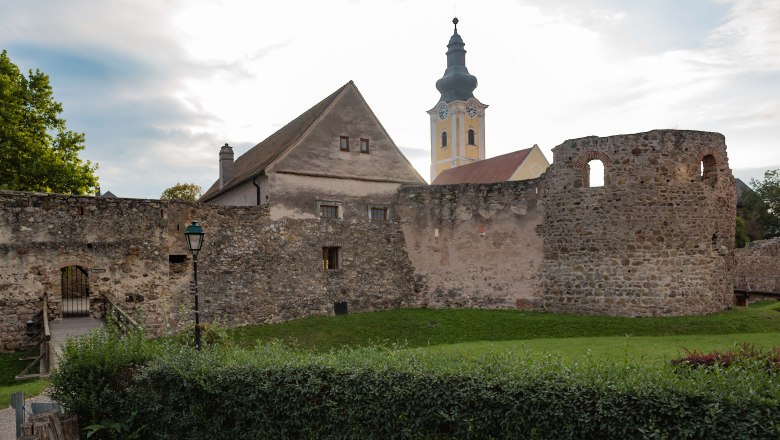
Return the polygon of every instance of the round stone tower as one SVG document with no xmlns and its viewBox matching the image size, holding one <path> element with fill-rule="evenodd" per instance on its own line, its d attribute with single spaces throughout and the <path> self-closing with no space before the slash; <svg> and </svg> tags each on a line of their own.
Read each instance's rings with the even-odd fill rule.
<svg viewBox="0 0 780 440">
<path fill-rule="evenodd" d="M 544 282 L 543 303 L 546 311 L 633 316 L 666 316 L 710 313 L 728 308 L 733 302 L 733 259 L 735 224 L 735 184 L 728 163 L 724 136 L 718 133 L 674 130 L 656 130 L 645 133 L 568 140 L 553 149 L 553 163 L 546 173 L 544 198 Z M 603 168 L 603 185 L 596 173 Z"/>
</svg>

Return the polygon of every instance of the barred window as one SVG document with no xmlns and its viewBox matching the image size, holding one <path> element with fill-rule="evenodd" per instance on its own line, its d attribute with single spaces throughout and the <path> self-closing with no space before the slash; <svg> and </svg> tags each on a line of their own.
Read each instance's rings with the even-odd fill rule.
<svg viewBox="0 0 780 440">
<path fill-rule="evenodd" d="M 322 204 L 324 205 L 320 205 L 320 218 L 329 219 L 339 219 L 338 212 L 338 205 L 328 205 Z"/>
<path fill-rule="evenodd" d="M 384 207 L 371 207 L 369 210 L 369 215 L 370 221 L 388 221 L 388 209 Z"/>
</svg>

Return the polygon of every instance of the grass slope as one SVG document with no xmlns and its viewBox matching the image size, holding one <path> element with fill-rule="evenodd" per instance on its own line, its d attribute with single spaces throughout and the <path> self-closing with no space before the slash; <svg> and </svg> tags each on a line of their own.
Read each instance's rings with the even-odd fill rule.
<svg viewBox="0 0 780 440">
<path fill-rule="evenodd" d="M 685 350 L 702 352 L 727 351 L 746 341 L 759 348 L 766 349 L 780 345 L 780 333 L 736 333 L 723 335 L 629 336 L 588 337 L 578 338 L 550 338 L 509 341 L 468 342 L 419 348 L 413 350 L 422 350 L 474 359 L 493 353 L 511 353 L 528 355 L 539 358 L 550 355 L 572 360 L 583 360 L 589 358 L 620 362 L 640 362 L 658 365 L 685 355 Z"/>
<path fill-rule="evenodd" d="M 44 380 L 40 380 L 20 382 L 15 380 L 15 376 L 23 371 L 29 361 L 19 361 L 20 353 L 0 353 L 0 409 L 8 407 L 11 401 L 11 395 L 16 392 L 24 392 L 26 398 L 40 394 L 48 385 L 48 381 Z"/>
<path fill-rule="evenodd" d="M 712 315 L 659 318 L 633 318 L 573 315 L 503 310 L 485 310 L 467 309 L 451 310 L 429 309 L 408 309 L 354 314 L 336 317 L 324 316 L 310 317 L 276 324 L 249 326 L 228 330 L 233 342 L 243 346 L 253 346 L 256 342 L 278 339 L 317 351 L 325 351 L 342 346 L 363 346 L 372 343 L 397 343 L 415 347 L 482 341 L 503 341 L 566 338 L 600 337 L 702 335 L 723 335 L 745 333 L 780 333 L 780 302 L 774 301 L 760 307 L 738 308 Z"/>
</svg>

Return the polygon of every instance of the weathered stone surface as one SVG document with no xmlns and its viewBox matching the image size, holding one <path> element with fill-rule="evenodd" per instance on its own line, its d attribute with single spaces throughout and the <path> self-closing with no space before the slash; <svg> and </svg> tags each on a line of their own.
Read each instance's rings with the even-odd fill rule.
<svg viewBox="0 0 780 440">
<path fill-rule="evenodd" d="M 634 316 L 666 316 L 715 312 L 733 303 L 735 190 L 722 134 L 659 129 L 634 135 L 569 140 L 554 149 L 554 163 L 540 179 L 484 185 L 402 185 L 397 182 L 363 183 L 281 173 L 277 215 L 270 214 L 268 205 L 243 207 L 150 200 L 100 198 L 0 191 L 0 350 L 15 350 L 25 339 L 25 322 L 39 312 L 41 295 L 48 293 L 51 316 L 62 314 L 61 269 L 74 264 L 88 269 L 92 313 L 100 313 L 102 293 L 127 309 L 154 335 L 168 334 L 193 318 L 193 299 L 189 292 L 192 262 L 182 234 L 191 220 L 198 220 L 207 231 L 206 243 L 199 257 L 199 284 L 204 321 L 220 319 L 230 326 L 281 321 L 316 314 L 333 314 L 334 303 L 346 302 L 350 312 L 417 306 L 540 309 L 569 312 Z M 738 252 L 739 273 L 779 273 L 775 247 L 758 250 L 755 246 Z M 606 165 L 606 185 L 588 189 L 588 160 L 601 159 Z M 323 269 L 323 247 L 339 247 L 339 270 Z M 338 219 L 319 219 L 318 202 L 336 201 L 341 213 Z M 369 222 L 368 213 L 374 207 L 386 207 L 390 221 Z"/>
<path fill-rule="evenodd" d="M 39 312 L 41 295 L 48 293 L 52 317 L 61 316 L 61 268 L 76 264 L 89 270 L 90 297 L 98 298 L 104 293 L 139 319 L 151 336 L 175 331 L 182 323 L 193 319 L 193 299 L 189 292 L 192 262 L 182 233 L 191 220 L 198 220 L 207 231 L 206 243 L 199 256 L 199 289 L 204 320 L 220 319 L 230 325 L 279 321 L 308 315 L 333 313 L 333 302 L 348 302 L 350 312 L 414 306 L 414 272 L 404 249 L 404 237 L 397 220 L 370 224 L 364 204 L 344 201 L 345 220 L 293 219 L 270 220 L 267 207 L 232 207 L 151 200 L 111 199 L 13 192 L 0 192 L 0 227 L 5 231 L 0 249 L 0 350 L 16 349 L 25 339 L 25 322 Z M 340 246 L 341 269 L 324 271 L 322 247 Z M 100 301 L 93 301 L 93 312 L 100 312 Z"/>
<path fill-rule="evenodd" d="M 735 198 L 734 180 L 729 168 L 724 137 L 716 133 L 670 130 L 656 130 L 651 132 L 602 138 L 592 137 L 569 140 L 553 149 L 554 163 L 546 172 L 544 200 L 545 209 L 544 234 L 544 308 L 551 311 L 634 316 L 664 316 L 708 313 L 728 308 L 733 302 L 733 265 Z M 603 187 L 587 188 L 588 162 L 593 159 L 600 159 L 605 165 L 605 183 Z M 704 162 L 704 175 L 699 174 Z"/>
<path fill-rule="evenodd" d="M 541 287 L 542 237 L 537 231 L 543 217 L 541 207 L 537 205 L 543 186 L 539 179 L 525 181 L 478 185 L 407 185 L 400 190 L 398 203 L 406 244 L 406 250 L 416 271 L 420 304 L 432 307 L 527 308 L 538 298 Z"/>
<path fill-rule="evenodd" d="M 742 290 L 756 292 L 780 292 L 780 237 L 758 241 L 749 243 L 745 248 L 735 249 L 736 267 L 735 288 Z"/>
</svg>

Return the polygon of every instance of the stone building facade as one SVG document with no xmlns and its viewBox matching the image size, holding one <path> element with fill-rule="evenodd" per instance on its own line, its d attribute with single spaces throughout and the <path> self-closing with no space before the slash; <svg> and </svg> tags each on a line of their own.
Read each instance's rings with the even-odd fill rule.
<svg viewBox="0 0 780 440">
<path fill-rule="evenodd" d="M 656 130 L 644 133 L 606 137 L 591 137 L 569 140 L 553 149 L 554 158 L 545 178 L 544 263 L 543 307 L 551 311 L 636 316 L 663 316 L 707 313 L 725 309 L 733 303 L 733 264 L 735 204 L 734 180 L 729 168 L 724 137 L 718 133 L 672 130 Z M 599 187 L 589 187 L 591 161 L 603 162 L 604 184 Z"/>
<path fill-rule="evenodd" d="M 275 322 L 308 315 L 333 313 L 335 303 L 345 303 L 351 312 L 416 306 L 414 270 L 405 251 L 403 233 L 397 220 L 378 223 L 367 221 L 363 204 L 344 203 L 344 219 L 271 219 L 267 207 L 229 207 L 190 203 L 13 192 L 0 192 L 0 350 L 15 350 L 25 339 L 25 322 L 39 312 L 42 294 L 48 294 L 51 317 L 62 317 L 62 268 L 77 266 L 88 272 L 89 298 L 93 312 L 99 314 L 104 294 L 138 318 L 151 336 L 174 332 L 180 325 L 193 319 L 189 282 L 191 278 L 191 260 L 184 241 L 183 230 L 194 219 L 207 229 L 206 244 L 199 255 L 199 283 L 204 320 L 220 319 L 230 326 L 252 323 Z M 323 251 L 328 248 L 337 248 L 337 267 L 323 268 Z"/>
<path fill-rule="evenodd" d="M 665 130 L 629 135 L 569 140 L 555 148 L 553 166 L 539 179 L 491 184 L 434 185 L 402 184 L 389 196 L 384 186 L 374 194 L 368 181 L 358 193 L 340 192 L 338 216 L 322 217 L 314 190 L 327 192 L 329 179 L 310 192 L 300 192 L 294 215 L 274 217 L 268 205 L 242 206 L 10 192 L 0 192 L 0 350 L 14 350 L 25 338 L 25 322 L 37 312 L 43 293 L 50 297 L 52 316 L 61 316 L 62 268 L 77 266 L 87 271 L 92 310 L 98 312 L 103 294 L 130 310 L 154 336 L 172 332 L 193 318 L 190 293 L 191 262 L 182 233 L 191 220 L 198 220 L 207 231 L 206 244 L 199 257 L 200 290 L 204 320 L 220 319 L 230 326 L 281 321 L 309 315 L 334 314 L 336 304 L 348 307 L 349 312 L 414 307 L 457 307 L 512 308 L 632 316 L 699 314 L 725 309 L 733 303 L 734 249 L 734 187 L 722 134 L 688 131 Z M 602 160 L 605 170 L 604 186 L 589 187 L 590 161 Z M 369 213 L 379 196 L 388 217 L 374 220 Z"/>
</svg>

